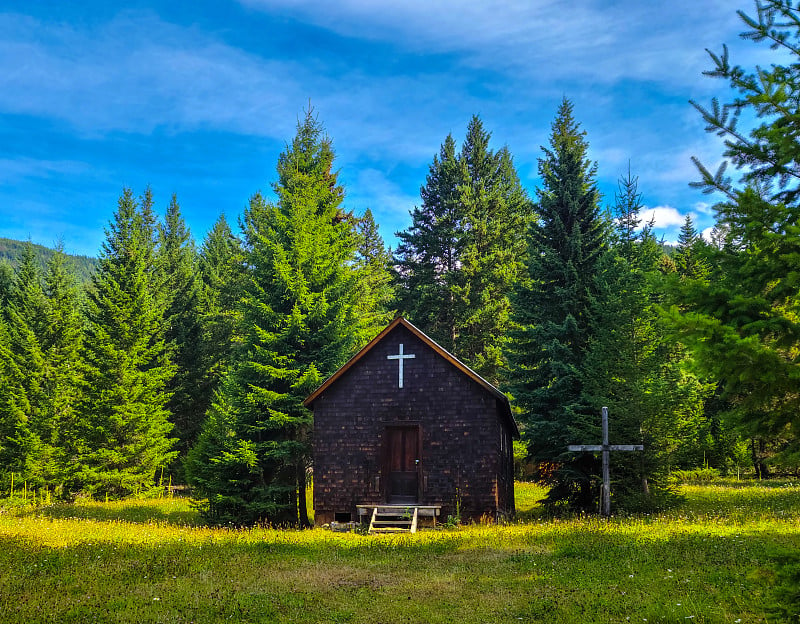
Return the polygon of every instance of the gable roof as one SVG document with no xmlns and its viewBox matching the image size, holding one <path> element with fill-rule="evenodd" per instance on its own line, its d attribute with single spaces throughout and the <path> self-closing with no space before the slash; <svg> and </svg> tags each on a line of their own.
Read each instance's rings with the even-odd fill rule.
<svg viewBox="0 0 800 624">
<path fill-rule="evenodd" d="M 332 385 L 339 379 L 356 363 L 362 358 L 387 335 L 398 326 L 402 326 L 407 329 L 435 352 L 494 396 L 501 403 L 503 415 L 507 420 L 511 427 L 512 434 L 519 438 L 519 430 L 511 412 L 509 400 L 506 395 L 438 344 L 410 322 L 401 316 L 398 316 L 374 338 L 325 381 L 302 402 L 304 406 L 309 407 Z"/>
</svg>

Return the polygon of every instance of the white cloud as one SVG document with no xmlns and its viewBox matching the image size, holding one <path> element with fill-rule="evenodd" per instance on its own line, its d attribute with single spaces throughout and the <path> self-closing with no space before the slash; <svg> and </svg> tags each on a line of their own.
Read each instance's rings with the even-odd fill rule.
<svg viewBox="0 0 800 624">
<path fill-rule="evenodd" d="M 646 208 L 639 213 L 643 224 L 653 221 L 656 228 L 666 228 L 684 225 L 685 215 L 681 214 L 678 210 L 670 206 L 659 206 L 652 208 Z"/>
<path fill-rule="evenodd" d="M 708 242 L 712 242 L 712 239 L 711 235 L 714 229 L 714 227 L 708 227 L 704 229 L 703 229 L 701 233 L 701 237 Z"/>
<path fill-rule="evenodd" d="M 16 159 L 0 159 L 0 184 L 8 184 L 17 183 L 23 179 L 30 178 L 47 178 L 79 175 L 85 173 L 92 168 L 88 163 L 66 160 L 39 160 L 31 158 L 18 158 Z"/>
<path fill-rule="evenodd" d="M 124 14 L 94 30 L 78 30 L 62 24 L 49 25 L 24 16 L 0 15 L 0 65 L 8 69 L 0 74 L 0 111 L 61 119 L 90 134 L 110 131 L 149 132 L 158 127 L 175 130 L 188 128 L 221 127 L 256 134 L 266 134 L 279 127 L 281 138 L 291 132 L 291 120 L 280 114 L 281 122 L 275 123 L 276 112 L 295 107 L 304 98 L 299 83 L 304 68 L 289 61 L 274 61 L 257 57 L 218 42 L 195 31 L 168 24 L 150 15 Z"/>
<path fill-rule="evenodd" d="M 288 14 L 344 36 L 366 40 L 390 42 L 402 49 L 416 53 L 459 54 L 463 63 L 475 67 L 506 68 L 544 79 L 563 77 L 590 79 L 603 85 L 625 79 L 648 80 L 671 84 L 694 84 L 701 81 L 701 71 L 709 66 L 704 47 L 718 48 L 723 41 L 736 46 L 735 37 L 741 29 L 736 14 L 725 0 L 704 1 L 678 0 L 667 3 L 641 2 L 633 0 L 610 3 L 597 0 L 577 0 L 569 4 L 495 0 L 466 3 L 460 0 L 383 0 L 378 7 L 372 0 L 344 0 L 322 4 L 314 0 L 239 0 L 243 5 L 266 12 Z"/>
<path fill-rule="evenodd" d="M 713 205 L 706 202 L 696 202 L 694 205 L 694 211 L 701 214 L 713 216 L 715 213 Z"/>
<path fill-rule="evenodd" d="M 152 14 L 125 13 L 93 30 L 80 30 L 61 24 L 48 24 L 20 15 L 0 15 L 0 66 L 13 69 L 0 73 L 0 113 L 23 114 L 66 121 L 82 134 L 94 137 L 114 132 L 149 134 L 158 129 L 177 134 L 185 131 L 212 129 L 285 141 L 293 135 L 295 119 L 310 98 L 337 145 L 346 145 L 355 154 L 377 160 L 423 163 L 431 158 L 449 129 L 440 122 L 443 109 L 460 115 L 465 128 L 469 112 L 481 107 L 478 99 L 465 94 L 464 77 L 443 73 L 422 72 L 411 74 L 373 75 L 355 67 L 341 75 L 322 64 L 266 57 L 225 44 L 202 32 L 167 23 Z M 457 105 L 448 97 L 451 92 L 460 93 Z"/>
</svg>

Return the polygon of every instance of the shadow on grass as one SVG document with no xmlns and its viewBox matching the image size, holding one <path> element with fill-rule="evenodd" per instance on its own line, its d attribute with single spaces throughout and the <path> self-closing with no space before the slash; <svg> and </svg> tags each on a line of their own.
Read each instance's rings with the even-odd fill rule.
<svg viewBox="0 0 800 624">
<path fill-rule="evenodd" d="M 161 500 L 127 501 L 108 503 L 88 503 L 58 504 L 34 509 L 18 514 L 22 516 L 30 516 L 58 519 L 81 519 L 111 522 L 126 522 L 142 524 L 160 523 L 183 526 L 205 526 L 205 523 L 186 499 L 178 499 L 178 503 L 174 499 Z"/>
<path fill-rule="evenodd" d="M 402 612 L 404 622 L 476 624 L 480 622 L 556 622 L 646 620 L 717 622 L 739 619 L 758 622 L 774 600 L 774 550 L 797 550 L 798 536 L 784 528 L 716 536 L 712 529 L 665 535 L 662 540 L 643 539 L 650 527 L 637 534 L 555 524 L 539 536 L 523 530 L 502 548 L 486 548 L 484 535 L 454 534 L 443 541 L 346 539 L 332 535 L 330 541 L 309 542 L 320 536 L 298 532 L 279 536 L 279 541 L 232 539 L 136 544 L 97 541 L 55 549 L 38 546 L 25 539 L 0 536 L 0 607 L 4 623 L 111 621 L 164 622 L 270 621 L 275 623 L 312 624 L 399 620 L 391 616 Z"/>
</svg>

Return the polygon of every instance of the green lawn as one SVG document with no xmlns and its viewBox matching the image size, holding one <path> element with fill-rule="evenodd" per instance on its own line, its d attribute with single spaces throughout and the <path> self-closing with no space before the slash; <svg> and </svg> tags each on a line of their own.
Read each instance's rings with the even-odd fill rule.
<svg viewBox="0 0 800 624">
<path fill-rule="evenodd" d="M 686 504 L 658 515 L 611 519 L 536 520 L 535 506 L 545 492 L 529 484 L 518 484 L 517 502 L 523 522 L 500 526 L 473 526 L 452 530 L 426 531 L 414 535 L 373 537 L 324 531 L 228 530 L 201 527 L 185 499 L 171 499 L 54 506 L 0 514 L 0 622 L 216 622 L 366 623 L 625 622 L 776 622 L 769 614 L 776 586 L 775 557 L 785 551 L 800 552 L 800 484 L 732 483 L 720 486 L 685 486 Z"/>
</svg>

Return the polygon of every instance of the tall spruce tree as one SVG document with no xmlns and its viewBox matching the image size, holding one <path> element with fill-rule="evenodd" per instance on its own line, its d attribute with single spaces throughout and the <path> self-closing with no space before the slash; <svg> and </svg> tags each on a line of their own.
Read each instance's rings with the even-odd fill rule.
<svg viewBox="0 0 800 624">
<path fill-rule="evenodd" d="M 6 492 L 10 491 L 12 480 L 19 482 L 27 480 L 28 476 L 35 473 L 35 466 L 30 464 L 36 461 L 35 452 L 37 448 L 36 440 L 31 439 L 31 432 L 28 425 L 28 416 L 30 409 L 26 391 L 24 374 L 17 364 L 11 345 L 11 338 L 4 315 L 0 315 L 0 380 L 3 390 L 0 394 L 0 486 Z"/>
<path fill-rule="evenodd" d="M 448 135 L 430 166 L 425 185 L 420 190 L 422 204 L 411 212 L 412 224 L 406 231 L 396 233 L 400 243 L 396 251 L 397 296 L 398 308 L 434 339 L 455 354 L 457 346 L 459 313 L 455 293 L 463 283 L 463 275 L 460 271 L 460 262 L 465 244 L 465 211 L 460 199 L 459 187 L 463 178 L 456 152 L 456 145 L 452 135 Z"/>
<path fill-rule="evenodd" d="M 175 374 L 167 385 L 167 391 L 170 396 L 167 406 L 174 428 L 172 433 L 177 438 L 176 449 L 181 457 L 185 455 L 196 440 L 203 418 L 209 406 L 211 397 L 206 386 L 206 377 L 203 359 L 201 289 L 197 253 L 194 242 L 181 214 L 177 198 L 173 195 L 166 211 L 163 224 L 158 227 L 159 237 L 157 260 L 166 306 L 165 316 L 166 326 L 165 337 L 172 362 L 175 366 Z"/>
<path fill-rule="evenodd" d="M 524 232 L 532 217 L 531 204 L 521 186 L 508 148 L 493 151 L 489 148 L 490 136 L 479 117 L 474 116 L 469 123 L 466 137 L 460 152 L 456 153 L 455 142 L 449 134 L 432 164 L 425 185 L 421 190 L 422 205 L 412 211 L 412 224 L 408 231 L 397 233 L 401 243 L 396 252 L 400 309 L 431 336 L 463 359 L 489 380 L 498 382 L 503 366 L 502 345 L 508 329 L 510 305 L 508 297 L 512 284 L 521 272 L 525 249 Z"/>
<path fill-rule="evenodd" d="M 49 260 L 44 278 L 40 275 L 39 263 L 33 247 L 30 243 L 25 246 L 3 312 L 2 345 L 2 385 L 7 394 L 0 407 L 3 464 L 6 472 L 13 472 L 19 482 L 25 481 L 30 488 L 57 487 L 61 484 L 77 402 L 80 395 L 80 353 L 82 320 L 76 282 L 66 266 L 66 258 L 60 246 Z"/>
<path fill-rule="evenodd" d="M 221 215 L 207 235 L 201 247 L 199 255 L 199 266 L 202 288 L 202 343 L 203 349 L 202 358 L 205 377 L 201 387 L 203 392 L 208 394 L 209 405 L 212 397 L 230 363 L 236 342 L 236 330 L 239 323 L 238 303 L 242 293 L 242 284 L 244 264 L 241 241 L 234 235 L 224 216 Z"/>
<path fill-rule="evenodd" d="M 14 273 L 10 263 L 5 257 L 0 260 L 0 310 L 4 309 L 9 297 L 14 277 Z"/>
<path fill-rule="evenodd" d="M 600 262 L 607 250 L 607 230 L 599 211 L 594 165 L 587 158 L 588 145 L 578 123 L 574 120 L 572 104 L 564 98 L 552 126 L 550 143 L 538 165 L 543 187 L 538 190 L 537 221 L 528 230 L 528 247 L 526 273 L 518 282 L 512 297 L 512 318 L 515 324 L 506 352 L 509 363 L 509 390 L 518 409 L 531 459 L 550 468 L 541 473 L 551 486 L 547 501 L 550 505 L 563 504 L 590 510 L 594 504 L 593 480 L 598 472 L 597 461 L 589 454 L 567 453 L 567 445 L 600 439 L 599 415 L 587 405 L 584 390 L 585 357 L 592 337 L 592 309 L 598 293 L 597 278 Z"/>
<path fill-rule="evenodd" d="M 46 480 L 57 487 L 61 486 L 66 467 L 74 456 L 76 448 L 74 437 L 77 433 L 78 408 L 83 393 L 82 364 L 83 323 L 82 300 L 77 279 L 60 243 L 49 261 L 44 278 L 44 292 L 47 303 L 47 323 L 43 337 L 42 345 L 45 368 L 43 383 L 44 404 L 42 411 L 42 425 L 39 432 L 42 441 L 54 449 L 53 460 L 47 470 Z"/>
<path fill-rule="evenodd" d="M 521 274 L 526 247 L 524 234 L 533 215 L 532 206 L 520 184 L 510 152 L 504 147 L 496 152 L 489 149 L 490 134 L 484 128 L 480 119 L 476 115 L 470 122 L 461 154 L 461 171 L 460 200 L 465 210 L 465 245 L 460 259 L 464 285 L 456 289 L 456 296 L 462 303 L 455 351 L 483 376 L 497 384 L 504 365 L 502 350 L 510 323 L 510 290 Z"/>
<path fill-rule="evenodd" d="M 267 203 L 259 193 L 252 198 L 243 218 L 246 271 L 241 309 L 241 333 L 243 345 L 211 409 L 198 444 L 187 461 L 187 471 L 197 492 L 207 500 L 205 514 L 215 521 L 243 523 L 266 521 L 277 524 L 309 524 L 305 504 L 305 477 L 310 448 L 311 414 L 301 404 L 306 395 L 342 364 L 376 329 L 371 311 L 364 308 L 357 259 L 358 239 L 353 218 L 341 208 L 344 193 L 333 170 L 334 151 L 311 109 L 298 125 L 296 137 L 277 162 L 276 203 Z"/>
<path fill-rule="evenodd" d="M 155 222 L 149 189 L 138 203 L 129 188 L 124 190 L 106 233 L 98 268 L 88 293 L 87 312 L 88 319 L 84 349 L 86 390 L 81 406 L 80 443 L 75 462 L 70 468 L 68 485 L 74 490 L 96 494 L 125 495 L 153 487 L 154 481 L 175 456 L 169 434 L 172 428 L 166 406 L 169 396 L 165 388 L 175 369 L 168 359 L 165 338 L 165 312 L 162 286 L 155 262 Z"/>
<path fill-rule="evenodd" d="M 371 210 L 367 209 L 362 217 L 356 219 L 357 250 L 356 254 L 359 279 L 363 292 L 359 299 L 366 303 L 363 307 L 364 313 L 377 315 L 374 319 L 362 319 L 369 325 L 379 326 L 389 322 L 389 311 L 394 299 L 394 290 L 392 286 L 392 257 L 381 236 Z"/>
<path fill-rule="evenodd" d="M 33 488 L 45 485 L 54 465 L 54 449 L 41 434 L 51 429 L 45 409 L 45 361 L 43 341 L 47 326 L 47 302 L 43 289 L 38 260 L 32 244 L 26 243 L 14 275 L 5 310 L 7 345 L 4 355 L 9 361 L 4 365 L 11 383 L 9 391 L 13 395 L 8 405 L 8 421 L 5 427 L 7 437 L 5 442 L 7 466 L 19 479 L 23 479 Z"/>
</svg>

